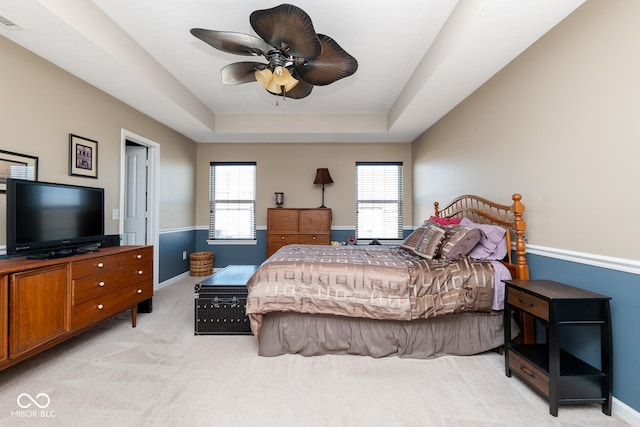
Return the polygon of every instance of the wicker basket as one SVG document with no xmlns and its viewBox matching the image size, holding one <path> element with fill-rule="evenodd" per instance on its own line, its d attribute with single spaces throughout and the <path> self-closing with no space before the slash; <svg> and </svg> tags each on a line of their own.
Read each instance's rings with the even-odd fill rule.
<svg viewBox="0 0 640 427">
<path fill-rule="evenodd" d="M 213 269 L 213 260 L 214 256 L 213 252 L 195 252 L 190 254 L 190 276 L 205 276 L 212 275 Z"/>
</svg>

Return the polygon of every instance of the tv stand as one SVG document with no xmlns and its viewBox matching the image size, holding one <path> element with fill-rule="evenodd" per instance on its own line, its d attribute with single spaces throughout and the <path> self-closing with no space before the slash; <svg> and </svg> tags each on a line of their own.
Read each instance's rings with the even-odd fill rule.
<svg viewBox="0 0 640 427">
<path fill-rule="evenodd" d="M 59 258 L 40 259 L 14 258 L 0 260 L 0 371 L 16 364 L 119 315 L 130 310 L 132 327 L 136 327 L 138 304 L 153 297 L 153 246 L 120 246 L 101 249 L 99 252 L 75 253 Z"/>
</svg>

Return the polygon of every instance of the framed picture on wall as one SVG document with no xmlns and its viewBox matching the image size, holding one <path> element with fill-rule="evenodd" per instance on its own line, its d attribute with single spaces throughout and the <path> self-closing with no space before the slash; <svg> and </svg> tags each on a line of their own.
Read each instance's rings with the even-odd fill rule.
<svg viewBox="0 0 640 427">
<path fill-rule="evenodd" d="M 36 181 L 38 178 L 38 157 L 0 150 L 0 192 L 6 192 L 6 182 L 7 178 L 15 178 Z"/>
<path fill-rule="evenodd" d="M 70 152 L 69 175 L 76 176 L 81 176 L 93 178 L 98 178 L 98 142 L 93 140 L 76 135 L 70 133 Z"/>
</svg>

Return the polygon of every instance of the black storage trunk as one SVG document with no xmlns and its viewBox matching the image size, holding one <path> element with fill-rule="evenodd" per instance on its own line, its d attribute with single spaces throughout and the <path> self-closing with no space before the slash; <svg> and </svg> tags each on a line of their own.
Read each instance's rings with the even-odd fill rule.
<svg viewBox="0 0 640 427">
<path fill-rule="evenodd" d="M 246 313 L 246 303 L 247 295 L 246 282 L 255 270 L 257 266 L 228 266 L 212 277 L 195 285 L 195 309 L 194 330 L 195 335 L 251 335 L 250 323 Z"/>
</svg>

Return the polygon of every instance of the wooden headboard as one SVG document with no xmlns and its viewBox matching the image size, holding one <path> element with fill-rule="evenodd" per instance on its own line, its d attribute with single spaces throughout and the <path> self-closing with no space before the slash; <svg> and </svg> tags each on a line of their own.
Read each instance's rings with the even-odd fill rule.
<svg viewBox="0 0 640 427">
<path fill-rule="evenodd" d="M 526 257 L 526 246 L 524 236 L 526 228 L 526 222 L 522 219 L 526 208 L 521 202 L 522 196 L 514 193 L 512 197 L 513 203 L 509 205 L 500 204 L 475 195 L 463 195 L 456 198 L 443 208 L 439 208 L 439 202 L 434 203 L 435 216 L 444 218 L 465 217 L 477 223 L 493 224 L 500 225 L 506 228 L 507 260 L 505 264 L 510 270 L 514 278 L 524 280 L 529 279 L 529 272 Z M 511 249 L 513 240 L 515 240 L 516 256 L 517 261 L 513 262 Z"/>
</svg>

